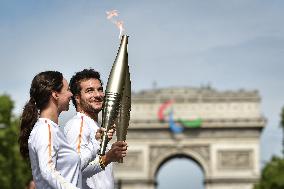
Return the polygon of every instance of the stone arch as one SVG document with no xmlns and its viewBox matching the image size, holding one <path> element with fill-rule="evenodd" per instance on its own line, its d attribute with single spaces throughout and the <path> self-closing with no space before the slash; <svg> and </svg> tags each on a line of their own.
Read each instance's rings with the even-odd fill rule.
<svg viewBox="0 0 284 189">
<path fill-rule="evenodd" d="M 186 157 L 196 162 L 201 168 L 203 171 L 205 179 L 206 178 L 210 177 L 210 165 L 209 147 L 207 146 L 191 146 L 183 147 L 181 150 L 179 147 L 171 146 L 158 146 L 154 147 L 151 147 L 150 154 L 150 175 L 151 179 L 155 180 L 156 176 L 157 173 L 159 169 L 165 162 L 174 157 L 182 157 L 180 156 Z"/>
<path fill-rule="evenodd" d="M 259 161 L 259 141 L 262 130 L 266 124 L 266 119 L 262 116 L 260 108 L 260 95 L 255 91 L 219 91 L 214 89 L 201 87 L 203 88 L 172 88 L 155 90 L 143 91 L 133 94 L 132 102 L 131 120 L 128 131 L 127 140 L 130 148 L 123 164 L 117 165 L 116 178 L 121 179 L 121 189 L 155 189 L 155 178 L 157 171 L 164 162 L 170 158 L 176 156 L 184 156 L 189 157 L 198 163 L 204 172 L 205 186 L 206 189 L 215 189 L 234 188 L 251 189 L 253 185 L 258 179 L 260 174 Z M 167 122 L 160 122 L 156 117 L 158 111 L 161 106 L 167 99 L 174 99 L 173 107 L 177 119 L 190 120 L 194 116 L 200 117 L 202 121 L 200 128 L 187 128 L 180 134 L 176 134 L 169 132 L 169 128 Z"/>
</svg>

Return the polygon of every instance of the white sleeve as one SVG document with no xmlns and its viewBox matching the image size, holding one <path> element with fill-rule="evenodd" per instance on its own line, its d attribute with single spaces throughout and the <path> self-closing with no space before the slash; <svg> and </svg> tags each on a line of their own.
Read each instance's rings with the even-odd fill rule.
<svg viewBox="0 0 284 189">
<path fill-rule="evenodd" d="M 83 170 L 82 168 L 82 173 L 83 177 L 87 177 L 86 178 L 93 176 L 93 175 L 98 173 L 102 171 L 103 171 L 103 170 L 100 165 L 99 162 L 99 156 L 97 155 L 95 159 L 87 164 L 87 165 Z"/>
<path fill-rule="evenodd" d="M 89 177 L 103 170 L 100 166 L 99 163 L 99 156 L 97 155 L 100 145 L 97 141 L 93 140 L 94 131 L 92 130 L 86 125 L 82 132 L 82 141 L 86 141 L 86 143 L 81 143 L 81 164 L 83 164 L 82 169 L 82 173 L 84 177 Z M 92 158 L 88 158 L 91 156 L 92 156 Z"/>
<path fill-rule="evenodd" d="M 39 163 L 39 167 L 42 177 L 49 183 L 52 188 L 60 189 L 64 189 L 68 188 L 73 189 L 77 189 L 77 187 L 66 181 L 64 177 L 55 169 L 55 163 L 57 158 L 57 154 L 54 150 L 53 146 L 53 142 L 51 145 L 51 156 L 50 158 L 49 149 L 49 134 L 48 127 L 44 127 L 45 130 L 37 133 L 35 142 L 34 146 L 37 153 Z M 51 141 L 56 140 L 53 137 Z"/>
<path fill-rule="evenodd" d="M 96 159 L 98 147 L 96 143 L 95 145 L 94 143 L 90 137 L 91 132 L 86 124 L 84 124 L 82 130 L 81 136 L 80 151 L 79 156 L 80 154 L 81 162 L 81 168 L 82 174 L 88 174 L 93 175 L 103 170 L 101 168 L 100 166 Z M 80 131 L 81 121 L 81 119 L 74 119 L 69 121 L 68 121 L 64 128 L 64 132 L 69 143 L 77 152 L 79 152 L 78 148 Z"/>
<path fill-rule="evenodd" d="M 97 152 L 97 147 L 96 149 L 91 141 L 87 143 L 83 143 L 83 141 L 80 146 L 80 155 L 79 153 L 81 160 L 81 170 L 85 169 L 89 164 L 91 162 L 96 158 Z M 81 136 L 84 137 L 84 135 Z"/>
</svg>

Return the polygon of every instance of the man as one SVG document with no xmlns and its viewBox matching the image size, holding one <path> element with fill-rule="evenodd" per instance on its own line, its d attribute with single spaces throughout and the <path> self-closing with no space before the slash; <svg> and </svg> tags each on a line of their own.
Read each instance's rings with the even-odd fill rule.
<svg viewBox="0 0 284 189">
<path fill-rule="evenodd" d="M 75 74 L 70 81 L 70 89 L 73 94 L 72 101 L 76 109 L 77 113 L 72 119 L 68 121 L 64 129 L 67 139 L 78 153 L 81 153 L 81 149 L 86 148 L 87 144 L 91 142 L 95 148 L 94 150 L 98 150 L 100 146 L 98 139 L 100 135 L 98 131 L 102 130 L 98 124 L 98 114 L 102 109 L 104 97 L 102 84 L 99 73 L 92 69 L 84 69 L 84 70 Z M 99 157 L 99 164 L 101 169 L 93 170 L 93 174 L 86 173 L 82 170 L 83 176 L 82 181 L 83 189 L 88 189 L 92 188 L 101 189 L 113 189 L 114 187 L 113 166 L 111 162 L 114 162 L 126 156 L 127 144 L 124 142 L 120 141 L 114 143 L 104 156 Z M 107 134 L 110 140 L 113 133 L 113 130 Z"/>
</svg>

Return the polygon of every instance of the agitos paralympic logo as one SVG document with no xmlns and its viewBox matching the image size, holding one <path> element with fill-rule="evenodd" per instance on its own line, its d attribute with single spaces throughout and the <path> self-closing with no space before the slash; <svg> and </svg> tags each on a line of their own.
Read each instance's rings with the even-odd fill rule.
<svg viewBox="0 0 284 189">
<path fill-rule="evenodd" d="M 167 100 L 159 107 L 158 114 L 157 113 L 159 121 L 163 122 L 166 121 L 168 122 L 171 132 L 175 133 L 179 133 L 183 132 L 184 128 L 188 127 L 189 128 L 198 128 L 200 127 L 202 123 L 202 119 L 201 118 L 193 119 L 194 120 L 177 119 L 175 122 L 174 115 L 173 106 L 174 100 Z"/>
</svg>

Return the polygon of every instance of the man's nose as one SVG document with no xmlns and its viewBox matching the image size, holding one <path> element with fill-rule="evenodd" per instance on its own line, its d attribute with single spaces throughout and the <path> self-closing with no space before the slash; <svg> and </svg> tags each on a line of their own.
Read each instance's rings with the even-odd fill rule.
<svg viewBox="0 0 284 189">
<path fill-rule="evenodd" d="M 102 95 L 102 93 L 100 91 L 96 90 L 95 90 L 93 94 L 94 96 L 98 97 Z"/>
</svg>

